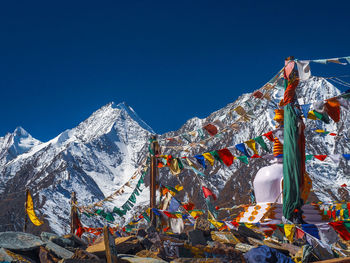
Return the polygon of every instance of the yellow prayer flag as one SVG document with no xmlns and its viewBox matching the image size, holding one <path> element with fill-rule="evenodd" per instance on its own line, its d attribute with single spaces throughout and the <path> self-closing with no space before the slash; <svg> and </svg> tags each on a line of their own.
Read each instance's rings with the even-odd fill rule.
<svg viewBox="0 0 350 263">
<path fill-rule="evenodd" d="M 340 219 L 343 220 L 344 220 L 344 209 L 341 209 L 340 212 Z"/>
<path fill-rule="evenodd" d="M 322 129 L 316 129 L 315 132 L 320 133 L 324 133 L 326 131 Z"/>
<path fill-rule="evenodd" d="M 176 185 L 175 188 L 178 192 L 179 191 L 183 190 L 184 187 L 180 185 Z"/>
<path fill-rule="evenodd" d="M 314 113 L 313 111 L 310 111 L 308 114 L 307 118 L 309 119 L 316 120 L 317 120 L 317 118 Z"/>
<path fill-rule="evenodd" d="M 33 201 L 30 193 L 28 190 L 27 194 L 26 207 L 26 211 L 30 220 L 31 220 L 34 225 L 39 226 L 43 224 L 43 220 L 42 222 L 36 215 L 34 210 Z"/>
<path fill-rule="evenodd" d="M 258 153 L 256 149 L 256 143 L 254 139 L 250 139 L 252 140 L 249 140 L 245 142 L 249 148 L 253 150 L 254 154 L 258 155 Z"/>
<path fill-rule="evenodd" d="M 173 175 L 177 175 L 181 173 L 181 170 L 179 166 L 178 161 L 176 158 L 173 158 L 170 163 L 170 164 L 169 168 L 171 172 Z"/>
<path fill-rule="evenodd" d="M 256 228 L 258 227 L 254 224 L 250 223 L 244 223 L 246 227 L 252 229 Z"/>
<path fill-rule="evenodd" d="M 295 226 L 291 224 L 284 224 L 284 229 L 285 235 L 290 242 L 292 243 L 293 241 L 295 230 Z"/>
<path fill-rule="evenodd" d="M 212 219 L 208 219 L 208 221 L 212 224 L 218 229 L 223 228 L 221 227 L 225 224 Z"/>
<path fill-rule="evenodd" d="M 186 158 L 186 160 L 189 166 L 191 166 L 195 168 L 195 169 L 199 169 L 198 168 L 189 158 Z"/>
<path fill-rule="evenodd" d="M 246 111 L 245 110 L 242 106 L 240 106 L 236 107 L 235 109 L 232 109 L 238 113 L 236 114 L 240 114 L 238 115 L 242 116 L 242 117 L 244 121 L 249 121 L 250 119 L 247 115 Z"/>
<path fill-rule="evenodd" d="M 192 217 L 196 218 L 196 217 L 201 215 L 204 213 L 201 211 L 191 211 L 190 213 Z"/>
<path fill-rule="evenodd" d="M 202 154 L 203 156 L 210 164 L 212 167 L 214 164 L 214 157 L 209 153 L 204 153 Z"/>
</svg>

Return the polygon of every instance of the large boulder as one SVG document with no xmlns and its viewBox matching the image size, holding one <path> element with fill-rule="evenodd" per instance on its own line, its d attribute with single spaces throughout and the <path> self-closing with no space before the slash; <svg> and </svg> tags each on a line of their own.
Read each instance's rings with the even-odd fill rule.
<svg viewBox="0 0 350 263">
<path fill-rule="evenodd" d="M 0 248 L 0 262 L 20 262 L 35 263 L 35 261 L 29 258 L 22 255 L 17 254 L 9 250 L 2 248 Z"/>
<path fill-rule="evenodd" d="M 45 243 L 38 237 L 28 233 L 18 232 L 8 231 L 10 232 L 1 232 L 0 235 L 0 247 L 12 250 L 24 251 L 28 251 L 36 249 L 43 245 Z"/>
</svg>

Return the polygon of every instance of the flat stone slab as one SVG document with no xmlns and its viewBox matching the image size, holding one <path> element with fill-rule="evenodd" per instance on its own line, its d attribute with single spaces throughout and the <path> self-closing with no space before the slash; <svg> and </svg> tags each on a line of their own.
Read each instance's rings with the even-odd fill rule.
<svg viewBox="0 0 350 263">
<path fill-rule="evenodd" d="M 119 254 L 118 257 L 119 258 L 128 262 L 133 263 L 166 263 L 166 261 L 160 259 L 150 258 L 140 257 L 132 255 L 124 254 Z"/>
<path fill-rule="evenodd" d="M 63 248 L 56 244 L 51 241 L 50 241 L 46 243 L 45 248 L 48 250 L 52 252 L 59 257 L 63 259 L 69 259 L 73 257 L 74 253 L 64 248 Z"/>
<path fill-rule="evenodd" d="M 34 263 L 36 262 L 28 258 L 3 248 L 0 248 L 0 262 L 9 262 L 7 263 L 14 262 L 23 262 L 30 263 Z"/>
<path fill-rule="evenodd" d="M 0 247 L 12 250 L 27 251 L 29 251 L 35 249 L 44 244 L 44 242 L 38 237 L 28 233 L 18 232 L 8 231 L 10 232 L 0 232 Z"/>
</svg>

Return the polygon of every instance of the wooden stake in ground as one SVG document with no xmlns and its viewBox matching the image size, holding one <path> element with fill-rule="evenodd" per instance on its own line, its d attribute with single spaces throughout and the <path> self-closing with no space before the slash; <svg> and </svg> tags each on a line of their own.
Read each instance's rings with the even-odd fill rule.
<svg viewBox="0 0 350 263">
<path fill-rule="evenodd" d="M 27 228 L 28 219 L 27 210 L 27 202 L 29 191 L 28 187 L 26 190 L 25 200 L 24 207 L 24 223 L 23 232 L 26 232 Z"/>
<path fill-rule="evenodd" d="M 150 168 L 150 205 L 151 211 L 150 213 L 151 225 L 155 227 L 157 223 L 156 218 L 152 210 L 152 208 L 156 208 L 156 188 L 157 176 L 158 172 L 157 159 L 156 155 L 159 154 L 159 145 L 157 141 L 156 142 L 157 137 L 155 135 L 151 137 L 151 143 L 150 147 L 151 153 L 150 159 L 151 157 Z"/>
<path fill-rule="evenodd" d="M 111 234 L 108 226 L 104 226 L 103 230 L 104 236 L 104 241 L 106 257 L 107 263 L 116 263 L 118 262 L 116 246 L 115 245 L 115 240 L 113 236 Z"/>
<path fill-rule="evenodd" d="M 73 191 L 71 195 L 71 205 L 70 222 L 70 233 L 73 234 L 74 234 L 76 229 L 77 229 L 76 220 L 75 218 L 77 217 L 76 198 L 76 193 Z"/>
</svg>

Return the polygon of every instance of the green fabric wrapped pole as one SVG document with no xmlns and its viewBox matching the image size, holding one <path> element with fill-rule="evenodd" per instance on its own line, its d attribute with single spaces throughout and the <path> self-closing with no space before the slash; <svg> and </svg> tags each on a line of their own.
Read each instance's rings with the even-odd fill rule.
<svg viewBox="0 0 350 263">
<path fill-rule="evenodd" d="M 292 104 L 287 104 L 284 108 L 284 133 L 283 156 L 283 214 L 286 219 L 291 220 L 295 209 L 299 209 L 302 205 L 300 189 L 301 179 L 302 178 L 301 171 L 301 160 L 302 158 L 298 144 L 298 118 Z"/>
</svg>

